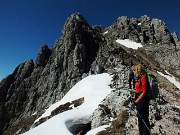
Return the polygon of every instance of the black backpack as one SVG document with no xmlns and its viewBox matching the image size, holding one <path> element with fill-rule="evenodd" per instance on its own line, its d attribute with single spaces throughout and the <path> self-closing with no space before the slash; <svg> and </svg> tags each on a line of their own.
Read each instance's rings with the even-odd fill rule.
<svg viewBox="0 0 180 135">
<path fill-rule="evenodd" d="M 159 94 L 158 84 L 157 79 L 154 75 L 149 72 L 147 72 L 146 75 L 148 83 L 147 94 L 150 100 L 156 100 L 154 99 L 158 98 Z"/>
<path fill-rule="evenodd" d="M 157 79 L 154 75 L 149 72 L 146 73 L 147 83 L 147 96 L 148 96 L 150 100 L 156 100 L 154 99 L 158 98 L 159 94 L 158 84 Z M 141 78 L 140 80 L 140 85 L 142 85 Z"/>
</svg>

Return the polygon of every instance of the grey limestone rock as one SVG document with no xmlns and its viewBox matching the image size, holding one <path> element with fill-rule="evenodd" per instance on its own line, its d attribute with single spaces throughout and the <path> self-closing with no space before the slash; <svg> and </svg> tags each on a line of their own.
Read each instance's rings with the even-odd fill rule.
<svg viewBox="0 0 180 135">
<path fill-rule="evenodd" d="M 38 112 L 42 110 L 49 105 L 61 99 L 68 91 L 72 87 L 80 80 L 82 79 L 82 75 L 88 73 L 91 67 L 91 65 L 97 55 L 97 51 L 100 45 L 103 41 L 99 33 L 91 27 L 83 17 L 83 16 L 78 13 L 73 13 L 67 20 L 64 26 L 62 33 L 62 38 L 58 39 L 53 47 L 50 50 L 47 45 L 42 46 L 39 50 L 35 65 L 32 60 L 27 61 L 19 65 L 11 75 L 10 75 L 1 82 L 0 83 L 0 102 L 1 100 L 0 108 L 7 108 L 0 111 L 0 120 L 2 121 L 0 124 L 0 134 L 2 134 L 9 126 L 13 126 L 32 115 L 34 112 Z"/>
<path fill-rule="evenodd" d="M 174 38 L 173 37 L 170 33 L 165 23 L 161 20 L 152 18 L 152 19 L 146 15 L 145 15 L 138 18 L 129 18 L 125 16 L 120 17 L 115 20 L 113 24 L 107 29 L 109 33 L 104 36 L 108 38 L 107 40 L 114 40 L 118 38 L 121 39 L 129 39 L 136 42 L 140 42 L 145 45 L 150 44 L 164 43 L 171 44 L 169 43 L 175 44 Z"/>
<path fill-rule="evenodd" d="M 47 45 L 42 46 L 39 50 L 38 55 L 36 61 L 36 65 L 39 66 L 45 66 L 51 54 L 51 50 L 49 49 Z"/>
<path fill-rule="evenodd" d="M 176 45 L 180 45 L 179 39 L 176 32 L 174 32 L 171 34 L 174 40 Z"/>
</svg>

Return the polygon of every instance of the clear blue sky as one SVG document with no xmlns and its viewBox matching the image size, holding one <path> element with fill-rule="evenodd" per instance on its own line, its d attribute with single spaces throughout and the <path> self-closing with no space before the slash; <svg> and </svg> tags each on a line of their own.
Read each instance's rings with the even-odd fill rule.
<svg viewBox="0 0 180 135">
<path fill-rule="evenodd" d="M 71 14 L 75 12 L 79 12 L 86 18 L 90 25 L 100 24 L 98 25 L 108 26 L 112 24 L 114 20 L 121 16 L 125 16 L 138 18 L 143 15 L 147 15 L 152 18 L 158 18 L 164 21 L 167 25 L 171 33 L 175 31 L 180 35 L 180 0 L 0 0 L 0 80 L 9 74 L 21 63 L 29 59 L 34 59 L 35 61 L 39 49 L 43 44 L 47 44 L 50 48 L 54 44 L 55 40 L 61 36 L 61 31 L 64 24 L 66 20 Z"/>
</svg>

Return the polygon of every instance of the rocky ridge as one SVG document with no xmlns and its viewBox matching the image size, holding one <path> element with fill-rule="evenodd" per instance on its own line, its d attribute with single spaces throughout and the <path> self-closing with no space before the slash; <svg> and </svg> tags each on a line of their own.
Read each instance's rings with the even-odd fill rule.
<svg viewBox="0 0 180 135">
<path fill-rule="evenodd" d="M 128 18 L 127 16 L 123 16 L 119 17 L 116 21 L 115 19 L 114 23 L 109 27 L 105 29 L 109 32 L 106 35 L 112 39 L 117 39 L 115 38 L 124 39 L 128 39 L 132 40 L 136 42 L 140 42 L 147 45 L 148 44 L 159 44 L 157 43 L 166 44 L 172 44 L 176 45 L 177 42 L 178 44 L 178 38 L 176 33 L 171 34 L 168 29 L 165 23 L 162 21 L 158 19 L 152 19 L 146 15 L 143 16 L 139 18 Z"/>
<path fill-rule="evenodd" d="M 118 79 L 113 82 L 119 85 L 99 106 L 92 115 L 91 128 L 94 128 L 104 124 L 111 123 L 111 118 L 120 118 L 123 111 L 128 109 L 124 104 L 126 97 L 122 91 L 126 91 L 128 70 L 127 70 L 131 64 L 141 63 L 148 69 L 154 72 L 157 70 L 165 73 L 164 70 L 166 70 L 180 79 L 179 74 L 179 41 L 176 33 L 171 34 L 163 21 L 156 19 L 152 19 L 146 16 L 138 18 L 119 17 L 111 26 L 106 28 L 99 26 L 90 26 L 84 17 L 78 13 L 73 13 L 67 20 L 62 31 L 62 37 L 56 40 L 55 45 L 50 49 L 46 44 L 40 48 L 35 64 L 32 59 L 27 61 L 18 66 L 11 75 L 4 79 L 0 83 L 0 134 L 7 135 L 23 132 L 29 129 L 35 119 L 38 118 L 46 107 L 59 100 L 66 94 L 71 87 L 84 77 L 90 74 L 105 72 L 112 73 L 116 72 L 119 74 Z M 178 117 L 180 113 L 178 108 L 171 105 L 174 104 L 179 105 L 179 92 L 175 86 L 162 77 L 157 74 L 159 77 L 163 100 L 167 102 L 160 106 L 161 107 L 162 119 L 159 121 L 151 120 L 154 125 L 153 133 L 163 134 L 167 134 L 174 128 L 174 135 L 179 134 L 178 125 L 180 121 Z M 117 39 L 125 39 L 127 38 L 133 41 L 142 43 L 144 47 L 136 51 L 131 49 L 126 48 L 114 41 Z M 21 123 L 25 123 L 29 122 L 29 124 L 22 128 Z M 131 127 L 134 128 L 134 134 L 137 134 L 137 127 Z M 167 128 L 167 121 L 173 123 Z M 135 125 L 135 119 L 132 118 L 134 122 L 131 126 Z M 121 128 L 125 128 L 124 123 Z M 153 110 L 151 116 L 153 118 Z M 174 120 L 172 116 L 178 116 L 174 118 Z M 112 131 L 110 127 L 109 131 Z"/>
</svg>

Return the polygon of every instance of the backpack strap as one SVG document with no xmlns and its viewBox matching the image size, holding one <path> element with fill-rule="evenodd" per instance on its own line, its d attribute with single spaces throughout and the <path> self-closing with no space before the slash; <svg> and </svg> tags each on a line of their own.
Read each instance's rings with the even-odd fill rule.
<svg viewBox="0 0 180 135">
<path fill-rule="evenodd" d="M 141 74 L 140 81 L 140 86 L 142 86 L 142 81 L 141 78 L 142 80 L 142 76 Z M 146 79 L 149 79 L 147 77 L 147 74 L 145 74 Z M 147 80 L 147 81 L 148 81 L 149 80 Z"/>
<path fill-rule="evenodd" d="M 140 76 L 140 86 L 142 86 L 142 81 Z"/>
</svg>

